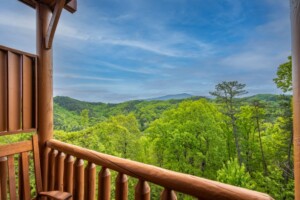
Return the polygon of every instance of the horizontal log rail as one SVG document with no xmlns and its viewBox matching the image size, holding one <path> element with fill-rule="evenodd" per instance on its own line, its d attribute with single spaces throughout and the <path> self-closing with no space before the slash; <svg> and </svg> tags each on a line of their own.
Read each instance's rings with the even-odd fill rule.
<svg viewBox="0 0 300 200">
<path fill-rule="evenodd" d="M 147 182 L 156 184 L 165 188 L 161 195 L 161 199 L 177 199 L 174 191 L 183 193 L 197 198 L 203 200 L 271 200 L 273 198 L 266 194 L 214 181 L 186 174 L 175 172 L 150 165 L 137 162 L 101 153 L 52 139 L 47 142 L 47 147 L 51 149 L 48 157 L 49 167 L 49 171 L 54 175 L 54 158 L 58 155 L 66 155 L 65 162 L 65 180 L 74 180 L 74 184 L 66 182 L 65 188 L 69 191 L 73 191 L 77 194 L 73 194 L 75 199 L 92 199 L 95 194 L 95 180 L 96 174 L 95 165 L 102 166 L 102 170 L 98 173 L 98 199 L 110 199 L 110 173 L 108 169 L 116 171 L 119 173 L 116 179 L 116 199 L 127 199 L 128 188 L 127 175 L 135 178 L 139 180 L 135 189 L 135 199 L 150 199 L 150 188 Z M 53 185 L 55 181 L 49 176 L 48 184 Z M 83 160 L 88 161 L 88 164 L 84 170 Z M 66 174 L 72 175 L 71 170 L 74 170 L 74 178 L 67 176 Z M 55 159 L 59 162 L 60 156 Z M 76 161 L 74 162 L 73 156 L 76 157 Z M 88 186 L 84 186 L 84 183 L 89 184 Z M 87 191 L 83 190 L 88 187 Z M 56 169 L 59 171 L 64 169 Z M 92 178 L 91 181 L 87 179 Z M 73 163 L 73 168 L 71 167 Z"/>
</svg>

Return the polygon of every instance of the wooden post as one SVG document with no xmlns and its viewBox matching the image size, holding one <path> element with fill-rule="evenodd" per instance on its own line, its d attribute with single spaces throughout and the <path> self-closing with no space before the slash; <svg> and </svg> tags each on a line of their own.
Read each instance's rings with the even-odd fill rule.
<svg viewBox="0 0 300 200">
<path fill-rule="evenodd" d="M 300 6 L 300 0 L 290 0 L 291 10 L 291 17 L 292 49 L 292 64 L 293 86 L 293 131 L 294 137 L 293 135 L 294 141 L 294 169 L 295 191 L 295 200 L 300 200 Z"/>
<path fill-rule="evenodd" d="M 38 76 L 38 127 L 39 143 L 41 155 L 44 155 L 45 146 L 45 142 L 53 137 L 53 75 L 52 52 L 52 48 L 46 49 L 45 44 L 45 39 L 50 21 L 52 16 L 52 12 L 50 8 L 46 5 L 41 3 L 37 3 L 36 10 L 36 21 L 37 31 L 36 38 L 38 61 L 38 70 L 37 68 Z M 44 169 L 43 163 L 44 157 L 41 157 L 41 168 Z"/>
</svg>

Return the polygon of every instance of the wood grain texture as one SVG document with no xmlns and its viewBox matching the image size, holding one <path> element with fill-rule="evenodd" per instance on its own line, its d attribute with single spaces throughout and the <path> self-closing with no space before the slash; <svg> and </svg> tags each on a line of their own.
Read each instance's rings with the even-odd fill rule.
<svg viewBox="0 0 300 200">
<path fill-rule="evenodd" d="M 65 155 L 63 152 L 59 152 L 56 159 L 56 171 L 55 176 L 56 174 L 55 183 L 55 190 L 62 191 L 64 190 L 64 181 L 63 183 L 64 175 L 64 161 L 66 156 Z"/>
<path fill-rule="evenodd" d="M 34 64 L 33 59 L 29 57 L 24 55 L 22 57 L 22 91 L 23 89 L 22 96 L 23 103 L 22 110 L 23 110 L 22 115 L 23 124 L 23 129 L 30 129 L 35 128 L 35 95 L 34 72 L 35 72 L 34 68 Z"/>
<path fill-rule="evenodd" d="M 128 178 L 125 174 L 119 173 L 118 174 L 116 178 L 116 184 L 115 199 L 118 200 L 127 200 L 128 198 Z"/>
<path fill-rule="evenodd" d="M 9 187 L 10 199 L 13 200 L 17 200 L 16 187 L 16 181 L 15 172 L 14 157 L 13 155 L 9 155 L 8 158 L 8 171 Z"/>
<path fill-rule="evenodd" d="M 228 199 L 251 200 L 255 200 L 259 199 L 264 200 L 269 200 L 273 199 L 269 195 L 262 193 L 238 187 L 202 178 L 172 171 L 149 165 L 125 159 L 120 158 L 97 152 L 52 139 L 47 142 L 47 146 L 58 150 L 94 163 L 97 165 L 102 166 L 133 177 L 151 182 L 158 185 L 199 198 L 203 200 L 221 200 Z"/>
<path fill-rule="evenodd" d="M 1 157 L 0 160 L 0 199 L 3 200 L 7 200 L 7 157 Z"/>
<path fill-rule="evenodd" d="M 64 166 L 65 167 L 64 180 L 64 191 L 69 192 L 67 193 L 73 194 L 73 190 L 74 176 L 74 157 L 70 155 L 67 155 Z M 72 199 L 71 197 L 70 199 Z"/>
<path fill-rule="evenodd" d="M 111 188 L 110 190 L 111 182 L 111 174 L 109 170 L 109 169 L 103 167 L 99 173 L 98 176 L 98 182 L 99 180 L 98 187 L 98 200 L 110 200 Z"/>
<path fill-rule="evenodd" d="M 290 16 L 291 18 L 291 29 L 292 51 L 292 68 L 293 90 L 293 107 L 292 105 L 293 111 L 293 133 L 294 155 L 294 170 L 295 190 L 294 188 L 295 194 L 295 200 L 300 200 L 300 122 L 299 124 L 300 116 L 300 55 L 299 57 L 300 49 L 300 34 L 299 36 L 300 28 L 300 0 L 290 0 L 291 10 Z"/>
<path fill-rule="evenodd" d="M 31 199 L 30 194 L 29 168 L 29 159 L 28 152 L 23 152 L 20 154 L 19 161 L 19 198 L 23 200 L 29 200 Z"/>
<path fill-rule="evenodd" d="M 172 190 L 166 189 L 166 188 L 162 191 L 161 196 L 161 198 L 159 199 L 164 200 L 177 200 L 177 198 L 176 193 Z"/>
<path fill-rule="evenodd" d="M 49 148 L 45 148 L 43 154 L 44 155 L 40 157 L 45 159 L 39 161 L 42 163 L 41 169 L 42 171 L 42 181 L 43 189 L 45 192 L 48 188 L 48 184 L 49 180 L 48 181 L 49 167 L 49 156 L 51 149 Z M 39 148 L 40 150 L 40 147 Z"/>
<path fill-rule="evenodd" d="M 41 192 L 43 190 L 42 183 L 41 171 L 40 164 L 40 157 L 38 143 L 38 138 L 36 134 L 32 136 L 33 151 L 34 165 L 35 175 L 36 189 L 37 193 Z"/>
<path fill-rule="evenodd" d="M 17 154 L 22 152 L 31 151 L 32 149 L 32 145 L 31 141 L 22 141 L 24 142 L 19 142 L 5 145 L 1 145 L 0 148 L 0 157 L 11 155 Z"/>
<path fill-rule="evenodd" d="M 48 177 L 48 191 L 53 191 L 55 188 L 56 168 L 56 159 L 58 152 L 57 150 L 53 149 L 52 149 L 49 154 L 49 160 L 48 164 L 49 166 L 48 170 L 49 168 Z"/>
<path fill-rule="evenodd" d="M 84 185 L 85 187 L 84 192 L 85 200 L 95 200 L 96 188 L 96 165 L 92 163 L 89 162 L 86 167 L 85 170 L 85 181 Z"/>
<path fill-rule="evenodd" d="M 37 77 L 38 77 L 38 117 L 38 130 L 39 140 L 40 154 L 44 156 L 45 146 L 45 142 L 53 137 L 53 66 L 52 55 L 53 57 L 52 49 L 46 49 L 44 40 L 46 36 L 47 30 L 52 14 L 52 10 L 47 6 L 41 3 L 36 5 L 36 23 L 37 27 L 36 40 L 37 47 L 36 47 L 38 59 Z M 42 170 L 46 168 L 44 160 L 48 157 L 41 156 L 41 168 Z"/>
<path fill-rule="evenodd" d="M 21 69 L 20 56 L 17 54 L 10 52 L 8 52 L 8 129 L 9 131 L 13 131 L 20 130 L 21 128 L 21 75 Z"/>
<path fill-rule="evenodd" d="M 150 187 L 148 183 L 146 181 L 139 179 L 139 180 L 135 188 L 135 200 L 150 200 Z"/>
<path fill-rule="evenodd" d="M 77 158 L 75 163 L 74 166 L 74 189 L 73 193 L 74 197 L 75 200 L 84 200 L 84 163 L 82 159 L 78 158 Z"/>
<path fill-rule="evenodd" d="M 6 131 L 7 129 L 7 53 L 3 51 L 0 50 L 0 132 L 2 131 Z"/>
<path fill-rule="evenodd" d="M 60 17 L 62 11 L 66 2 L 66 0 L 58 0 L 60 1 L 56 1 L 56 3 L 54 5 L 54 11 L 52 15 L 50 23 L 48 27 L 47 32 L 45 39 L 45 47 L 48 49 L 52 48 L 52 45 L 54 37 L 56 30 Z"/>
<path fill-rule="evenodd" d="M 70 193 L 58 191 L 49 191 L 47 192 L 40 192 L 39 195 L 41 198 L 42 196 L 49 197 L 50 199 L 61 200 L 65 200 L 70 199 L 72 195 Z"/>
</svg>

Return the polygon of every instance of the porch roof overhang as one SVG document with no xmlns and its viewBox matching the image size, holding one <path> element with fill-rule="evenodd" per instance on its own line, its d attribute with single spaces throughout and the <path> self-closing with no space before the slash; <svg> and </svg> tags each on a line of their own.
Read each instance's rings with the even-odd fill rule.
<svg viewBox="0 0 300 200">
<path fill-rule="evenodd" d="M 35 9 L 37 3 L 42 3 L 49 6 L 53 11 L 54 9 L 54 7 L 57 2 L 61 0 L 18 0 L 21 2 Z M 67 0 L 65 6 L 64 4 L 64 9 L 65 9 L 70 12 L 73 13 L 77 11 L 77 0 Z"/>
</svg>

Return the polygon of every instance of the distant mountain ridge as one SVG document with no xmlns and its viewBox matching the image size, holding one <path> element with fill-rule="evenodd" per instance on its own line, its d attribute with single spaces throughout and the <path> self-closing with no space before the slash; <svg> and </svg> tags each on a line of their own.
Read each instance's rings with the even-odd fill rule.
<svg viewBox="0 0 300 200">
<path fill-rule="evenodd" d="M 148 101 L 156 100 L 160 100 L 164 101 L 164 100 L 179 99 L 177 100 L 181 99 L 185 99 L 190 98 L 195 96 L 187 93 L 182 93 L 180 94 L 166 95 L 164 96 L 152 98 L 146 99 Z"/>
<path fill-rule="evenodd" d="M 56 96 L 54 99 L 54 125 L 56 130 L 74 131 L 81 130 L 81 112 L 85 109 L 89 111 L 90 125 L 91 126 L 112 116 L 120 114 L 126 115 L 132 113 L 136 115 L 143 130 L 154 120 L 160 117 L 161 114 L 167 110 L 175 108 L 183 101 L 195 101 L 201 99 L 205 99 L 213 103 L 216 99 L 200 96 L 195 96 L 184 93 L 182 94 L 172 95 L 168 95 L 151 99 L 138 100 L 134 100 L 118 103 L 85 102 L 64 96 Z M 259 94 L 240 98 L 240 102 L 250 103 L 256 100 L 264 101 L 269 105 L 276 107 L 278 107 L 282 97 L 282 95 L 268 94 Z M 291 95 L 286 95 L 285 98 L 291 98 Z"/>
</svg>

